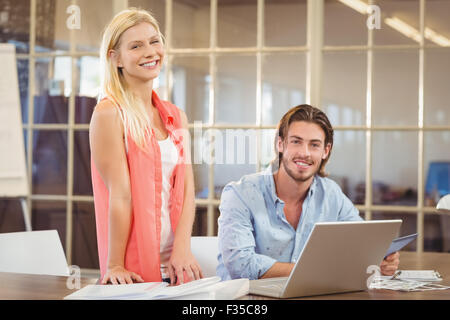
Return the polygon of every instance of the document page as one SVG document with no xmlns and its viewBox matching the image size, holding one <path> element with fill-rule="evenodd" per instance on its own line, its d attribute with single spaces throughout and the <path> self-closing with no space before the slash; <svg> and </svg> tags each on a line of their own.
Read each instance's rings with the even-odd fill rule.
<svg viewBox="0 0 450 320">
<path fill-rule="evenodd" d="M 135 283 L 131 284 L 109 285 L 88 285 L 72 294 L 65 297 L 64 299 L 89 299 L 93 300 L 100 299 L 132 299 L 141 296 L 145 295 L 150 292 L 167 286 L 168 284 L 164 282 L 150 282 L 146 283 Z"/>
</svg>

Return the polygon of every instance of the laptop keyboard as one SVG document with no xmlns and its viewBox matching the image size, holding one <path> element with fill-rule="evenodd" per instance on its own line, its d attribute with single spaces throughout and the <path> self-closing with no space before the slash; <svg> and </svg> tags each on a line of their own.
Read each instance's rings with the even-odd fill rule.
<svg viewBox="0 0 450 320">
<path fill-rule="evenodd" d="M 284 285 L 284 283 L 282 284 L 273 284 L 261 285 L 260 288 L 262 288 L 272 290 L 282 290 L 282 289 Z"/>
<path fill-rule="evenodd" d="M 255 284 L 258 288 L 272 290 L 282 290 L 287 280 L 287 276 L 282 278 L 262 279 L 256 280 Z"/>
</svg>

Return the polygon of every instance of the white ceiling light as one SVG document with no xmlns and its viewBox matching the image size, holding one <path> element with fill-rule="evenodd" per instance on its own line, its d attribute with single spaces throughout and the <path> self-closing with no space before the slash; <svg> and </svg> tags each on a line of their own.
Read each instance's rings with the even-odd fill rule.
<svg viewBox="0 0 450 320">
<path fill-rule="evenodd" d="M 425 28 L 425 38 L 441 46 L 450 46 L 450 40 L 444 36 L 434 31 L 429 28 Z"/>
<path fill-rule="evenodd" d="M 401 33 L 407 37 L 412 39 L 418 42 L 420 42 L 420 33 L 414 28 L 400 19 L 395 17 L 391 18 L 387 18 L 383 20 L 387 25 Z"/>
<path fill-rule="evenodd" d="M 420 32 L 410 25 L 402 20 L 396 17 L 389 17 L 384 19 L 384 22 L 390 27 L 415 41 L 420 43 Z M 424 33 L 424 37 L 429 40 L 441 46 L 450 46 L 450 40 L 444 36 L 429 28 L 425 28 Z M 366 3 L 361 0 L 338 0 L 342 3 L 364 15 L 368 13 L 369 7 Z"/>
<path fill-rule="evenodd" d="M 399 32 L 412 39 L 420 43 L 420 32 L 411 26 L 400 19 L 395 17 L 391 18 L 386 18 L 384 21 L 385 23 Z M 450 40 L 429 28 L 425 28 L 424 34 L 425 38 L 441 46 L 450 46 Z"/>
<path fill-rule="evenodd" d="M 362 1 L 360 0 L 339 0 L 339 1 L 357 11 L 361 13 L 362 14 L 366 14 L 368 10 L 368 5 Z"/>
</svg>

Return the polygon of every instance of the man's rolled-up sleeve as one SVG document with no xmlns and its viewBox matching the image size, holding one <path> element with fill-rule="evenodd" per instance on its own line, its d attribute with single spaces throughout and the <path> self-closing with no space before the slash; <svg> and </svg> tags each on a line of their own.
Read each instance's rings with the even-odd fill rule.
<svg viewBox="0 0 450 320">
<path fill-rule="evenodd" d="M 247 278 L 253 280 L 259 278 L 277 261 L 269 256 L 255 253 L 256 246 L 254 234 L 255 233 L 252 213 L 241 198 L 246 195 L 238 195 L 234 187 L 227 185 L 222 192 L 221 203 L 219 207 L 220 215 L 218 221 L 219 231 L 218 229 L 219 250 L 222 255 L 223 263 L 232 279 L 243 278 Z"/>
</svg>

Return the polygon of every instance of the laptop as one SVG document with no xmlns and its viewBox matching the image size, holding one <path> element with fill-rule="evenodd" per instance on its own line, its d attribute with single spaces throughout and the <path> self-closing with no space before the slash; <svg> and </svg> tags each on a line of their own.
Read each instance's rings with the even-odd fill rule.
<svg viewBox="0 0 450 320">
<path fill-rule="evenodd" d="M 367 290 L 367 279 L 371 276 L 372 272 L 367 273 L 368 267 L 372 265 L 380 265 L 392 241 L 399 231 L 402 220 L 374 220 L 370 221 L 322 222 L 315 224 L 305 245 L 289 277 L 273 278 L 254 280 L 250 280 L 250 294 L 260 295 L 278 298 L 289 298 Z"/>
</svg>

